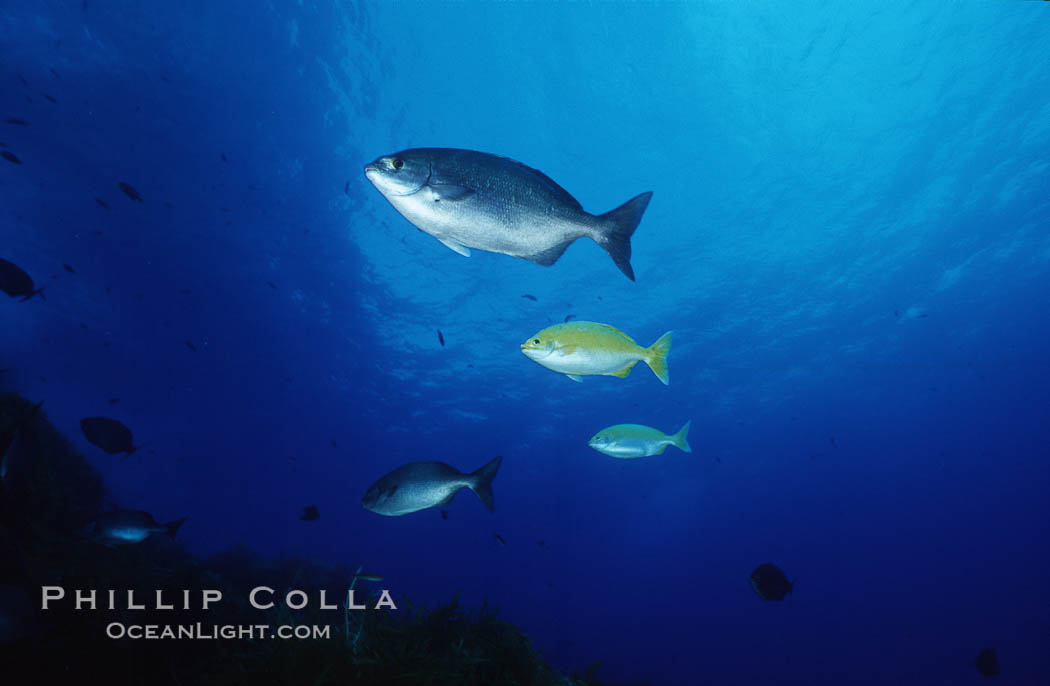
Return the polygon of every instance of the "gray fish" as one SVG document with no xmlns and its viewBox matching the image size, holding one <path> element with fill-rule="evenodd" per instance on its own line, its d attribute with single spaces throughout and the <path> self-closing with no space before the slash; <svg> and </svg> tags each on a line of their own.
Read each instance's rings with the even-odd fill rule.
<svg viewBox="0 0 1050 686">
<path fill-rule="evenodd" d="M 142 446 L 133 446 L 132 433 L 123 423 L 113 419 L 100 417 L 90 417 L 81 420 L 80 425 L 85 438 L 90 442 L 109 454 L 125 453 L 129 456 Z"/>
<path fill-rule="evenodd" d="M 994 676 L 1000 674 L 999 666 L 995 649 L 990 648 L 981 651 L 975 659 L 975 666 L 980 673 L 986 676 Z"/>
<path fill-rule="evenodd" d="M 99 542 L 109 546 L 136 543 L 141 542 L 152 535 L 158 533 L 165 533 L 174 540 L 177 531 L 187 519 L 183 518 L 164 524 L 159 524 L 148 512 L 127 510 L 118 510 L 101 514 L 94 523 L 92 537 Z"/>
<path fill-rule="evenodd" d="M 601 215 L 591 215 L 564 189 L 543 173 L 510 159 L 476 151 L 438 148 L 418 148 L 380 157 L 365 167 L 365 176 L 406 219 L 456 252 L 468 257 L 472 248 L 510 255 L 544 266 L 553 265 L 576 238 L 589 237 L 607 251 L 621 271 L 633 281 L 630 240 L 646 209 L 652 193 L 642 193 L 618 208 Z"/>
<path fill-rule="evenodd" d="M 793 592 L 794 582 L 790 582 L 783 570 L 769 562 L 760 565 L 751 573 L 750 579 L 753 589 L 760 598 L 771 601 L 782 601 L 785 596 Z"/>
<path fill-rule="evenodd" d="M 125 182 L 119 182 L 118 187 L 122 192 L 132 200 L 140 203 L 144 203 L 143 198 L 139 192 L 129 184 Z"/>
<path fill-rule="evenodd" d="M 0 290 L 12 297 L 22 297 L 22 301 L 27 300 L 35 295 L 42 295 L 42 289 L 36 289 L 33 279 L 23 270 L 16 265 L 0 257 Z"/>
<path fill-rule="evenodd" d="M 400 516 L 432 507 L 445 506 L 451 503 L 456 493 L 463 488 L 471 488 L 490 511 L 494 511 L 494 498 L 491 485 L 503 458 L 497 457 L 471 474 L 465 474 L 442 462 L 415 462 L 401 466 L 380 479 L 368 490 L 362 500 L 363 507 L 378 514 L 389 516 Z"/>
</svg>

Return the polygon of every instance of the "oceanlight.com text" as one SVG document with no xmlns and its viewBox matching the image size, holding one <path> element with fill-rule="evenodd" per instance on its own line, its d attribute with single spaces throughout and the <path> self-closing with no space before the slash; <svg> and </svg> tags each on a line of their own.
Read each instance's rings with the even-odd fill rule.
<svg viewBox="0 0 1050 686">
<path fill-rule="evenodd" d="M 106 626 L 105 633 L 112 640 L 172 640 L 185 639 L 206 640 L 237 639 L 256 640 L 261 639 L 304 640 L 329 639 L 331 630 L 331 626 L 303 625 L 279 625 L 275 626 L 266 624 L 244 625 L 209 625 L 201 623 L 187 624 L 126 624 L 114 621 Z"/>
</svg>

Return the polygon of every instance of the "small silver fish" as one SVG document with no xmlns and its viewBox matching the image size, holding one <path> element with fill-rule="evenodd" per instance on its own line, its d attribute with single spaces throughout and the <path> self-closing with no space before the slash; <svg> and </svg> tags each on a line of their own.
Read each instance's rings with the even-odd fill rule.
<svg viewBox="0 0 1050 686">
<path fill-rule="evenodd" d="M 603 215 L 588 214 L 573 196 L 543 173 L 511 159 L 477 151 L 440 148 L 417 148 L 379 157 L 364 168 L 366 177 L 408 221 L 459 254 L 469 257 L 471 248 L 510 255 L 544 266 L 554 265 L 572 242 L 581 237 L 589 237 L 605 249 L 622 272 L 633 281 L 630 239 L 641 220 L 653 193 L 647 191 Z"/>
<path fill-rule="evenodd" d="M 142 511 L 119 510 L 104 513 L 94 522 L 93 537 L 99 542 L 109 546 L 138 543 L 157 533 L 165 533 L 174 539 L 177 531 L 187 519 L 183 518 L 164 524 L 157 523 L 151 514 Z"/>
<path fill-rule="evenodd" d="M 494 511 L 494 500 L 491 485 L 503 458 L 497 457 L 471 474 L 465 474 L 447 464 L 439 462 L 416 462 L 403 465 L 378 480 L 366 493 L 362 499 L 362 507 L 376 513 L 387 516 L 399 516 L 433 507 L 449 505 L 460 488 L 471 488 L 490 511 Z"/>
</svg>

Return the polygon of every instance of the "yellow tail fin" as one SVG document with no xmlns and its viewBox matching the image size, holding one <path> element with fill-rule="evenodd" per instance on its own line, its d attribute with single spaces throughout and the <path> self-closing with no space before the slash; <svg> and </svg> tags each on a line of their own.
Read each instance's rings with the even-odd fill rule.
<svg viewBox="0 0 1050 686">
<path fill-rule="evenodd" d="M 669 385 L 669 373 L 666 359 L 671 345 L 673 332 L 669 331 L 662 336 L 653 344 L 647 350 L 648 355 L 646 359 L 647 363 L 654 373 L 665 385 Z"/>
<path fill-rule="evenodd" d="M 680 431 L 672 437 L 675 446 L 687 453 L 691 453 L 692 451 L 687 439 L 688 432 L 691 425 L 691 421 L 687 421 Z"/>
</svg>

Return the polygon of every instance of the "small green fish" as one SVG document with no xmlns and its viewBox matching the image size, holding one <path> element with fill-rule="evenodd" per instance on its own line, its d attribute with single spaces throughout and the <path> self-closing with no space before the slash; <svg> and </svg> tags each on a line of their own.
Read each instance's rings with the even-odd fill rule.
<svg viewBox="0 0 1050 686">
<path fill-rule="evenodd" d="M 672 339 L 672 332 L 667 332 L 648 348 L 643 348 L 627 335 L 612 326 L 588 321 L 571 321 L 547 327 L 534 335 L 519 346 L 525 356 L 543 366 L 579 382 L 587 375 L 606 375 L 626 378 L 637 362 L 644 361 L 665 385 L 669 385 L 669 375 L 667 359 Z"/>
<path fill-rule="evenodd" d="M 612 426 L 602 430 L 589 440 L 588 445 L 598 451 L 615 458 L 626 459 L 662 454 L 668 445 L 673 445 L 687 453 L 692 452 L 686 438 L 692 422 L 687 422 L 678 433 L 671 436 L 651 427 L 635 424 L 623 424 Z"/>
</svg>

